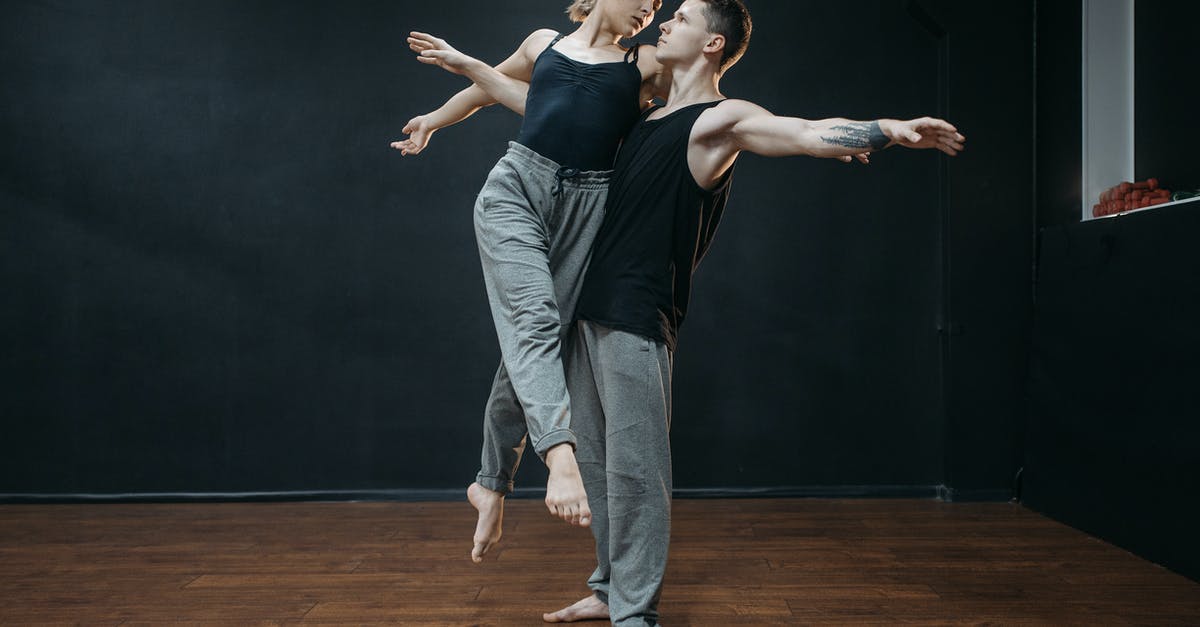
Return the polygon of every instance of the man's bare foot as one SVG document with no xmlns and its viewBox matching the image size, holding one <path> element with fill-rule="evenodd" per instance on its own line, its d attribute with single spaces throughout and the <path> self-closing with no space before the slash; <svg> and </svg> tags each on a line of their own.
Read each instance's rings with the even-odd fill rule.
<svg viewBox="0 0 1200 627">
<path fill-rule="evenodd" d="M 547 451 L 546 462 L 549 469 L 549 475 L 545 502 L 551 514 L 559 517 L 573 525 L 589 527 L 591 519 L 591 514 L 582 480 L 573 449 L 570 444 L 561 444 Z"/>
<path fill-rule="evenodd" d="M 572 622 L 590 620 L 606 620 L 610 619 L 609 607 L 594 595 L 583 599 L 568 607 L 552 613 L 543 614 L 543 621 L 549 623 Z"/>
<path fill-rule="evenodd" d="M 473 540 L 474 544 L 471 554 L 472 562 L 481 563 L 484 555 L 501 539 L 504 501 L 504 494 L 488 489 L 476 482 L 469 486 L 467 491 L 468 501 L 478 510 L 478 520 Z"/>
</svg>

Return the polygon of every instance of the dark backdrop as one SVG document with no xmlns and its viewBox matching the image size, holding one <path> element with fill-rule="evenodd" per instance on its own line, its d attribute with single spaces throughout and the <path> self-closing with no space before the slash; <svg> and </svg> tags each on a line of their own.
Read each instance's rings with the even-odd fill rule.
<svg viewBox="0 0 1200 627">
<path fill-rule="evenodd" d="M 552 3 L 465 1 L 446 6 L 412 2 L 7 2 L 0 23 L 0 129 L 1 343 L 0 493 L 10 495 L 285 492 L 329 495 L 461 488 L 477 465 L 481 408 L 498 358 L 472 237 L 470 206 L 487 172 L 519 127 L 519 118 L 496 107 L 437 135 L 424 155 L 405 159 L 387 147 L 409 117 L 435 107 L 466 82 L 411 60 L 402 36 L 411 28 L 429 30 L 494 63 L 535 27 L 571 28 Z M 828 3 L 750 2 L 757 26 L 750 52 L 722 84 L 727 94 L 753 100 L 776 112 L 812 118 L 945 115 L 971 138 L 969 152 L 950 163 L 931 153 L 888 151 L 867 167 L 806 159 L 743 158 L 721 235 L 697 278 L 694 304 L 677 353 L 674 443 L 677 487 L 836 493 L 955 495 L 1004 498 L 1019 461 L 1030 317 L 1033 4 L 864 1 Z M 540 485 L 540 463 L 529 462 L 520 485 Z"/>
<path fill-rule="evenodd" d="M 1200 85 L 1190 78 L 1200 66 L 1200 53 L 1195 44 L 1195 29 L 1188 26 L 1200 19 L 1200 4 L 1173 0 L 1142 0 L 1136 3 L 1135 34 L 1135 176 L 1139 181 L 1154 177 L 1171 190 L 1200 190 L 1200 161 L 1195 154 L 1196 143 L 1200 138 L 1200 128 L 1185 121 L 1195 116 L 1195 103 L 1200 102 Z"/>
<path fill-rule="evenodd" d="M 1192 240 L 1200 226 L 1200 202 L 1051 228 L 1043 232 L 1031 389 L 1032 395 L 1024 498 L 1028 506 L 1200 580 L 1200 544 L 1194 522 L 1200 514 L 1195 495 L 1200 493 L 1199 430 L 1200 403 L 1195 392 L 1200 373 L 1195 357 L 1200 346 L 1200 290 L 1194 278 L 1200 259 Z"/>
<path fill-rule="evenodd" d="M 1200 543 L 1193 525 L 1200 513 L 1195 497 L 1200 489 L 1200 408 L 1195 391 L 1200 372 L 1195 356 L 1200 350 L 1200 294 L 1195 277 L 1200 261 L 1194 241 L 1200 225 L 1200 201 L 1080 223 L 1080 3 L 1041 2 L 1038 6 L 1038 184 L 1039 224 L 1044 226 L 1040 251 L 1023 498 L 1027 506 L 1200 580 Z M 1179 122 L 1190 117 L 1198 96 L 1195 83 L 1186 79 L 1200 63 L 1190 25 L 1200 19 L 1200 4 L 1159 0 L 1141 0 L 1136 3 L 1135 48 L 1135 178 L 1154 177 L 1174 189 L 1200 188 L 1200 166 L 1193 149 L 1200 141 L 1200 126 Z"/>
</svg>

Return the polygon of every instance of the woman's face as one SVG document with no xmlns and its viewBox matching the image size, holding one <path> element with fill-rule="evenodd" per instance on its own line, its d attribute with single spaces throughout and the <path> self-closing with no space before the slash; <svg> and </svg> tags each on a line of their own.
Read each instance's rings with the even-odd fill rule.
<svg viewBox="0 0 1200 627">
<path fill-rule="evenodd" d="M 618 30 L 627 38 L 633 38 L 653 22 L 656 11 L 661 8 L 662 0 L 599 0 L 597 8 L 603 12 L 607 22 L 616 25 Z"/>
</svg>

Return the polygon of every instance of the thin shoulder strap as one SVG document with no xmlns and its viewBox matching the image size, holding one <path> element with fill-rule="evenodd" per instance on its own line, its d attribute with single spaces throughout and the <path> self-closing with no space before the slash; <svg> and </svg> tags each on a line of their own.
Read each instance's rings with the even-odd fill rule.
<svg viewBox="0 0 1200 627">
<path fill-rule="evenodd" d="M 556 35 L 546 48 L 547 50 L 554 46 L 558 42 L 565 36 L 561 33 L 557 33 Z"/>
<path fill-rule="evenodd" d="M 640 44 L 634 44 L 625 54 L 624 59 L 626 63 L 630 63 L 637 64 L 639 57 Z"/>
</svg>

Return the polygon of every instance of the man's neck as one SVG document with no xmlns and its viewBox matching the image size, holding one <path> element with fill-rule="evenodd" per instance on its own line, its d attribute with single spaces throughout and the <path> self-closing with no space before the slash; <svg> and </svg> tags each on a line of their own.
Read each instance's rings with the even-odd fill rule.
<svg viewBox="0 0 1200 627">
<path fill-rule="evenodd" d="M 710 102 L 724 98 L 719 89 L 720 76 L 710 63 L 698 62 L 686 65 L 676 64 L 663 69 L 670 72 L 671 82 L 666 108 L 671 111 L 698 103 Z"/>
</svg>

